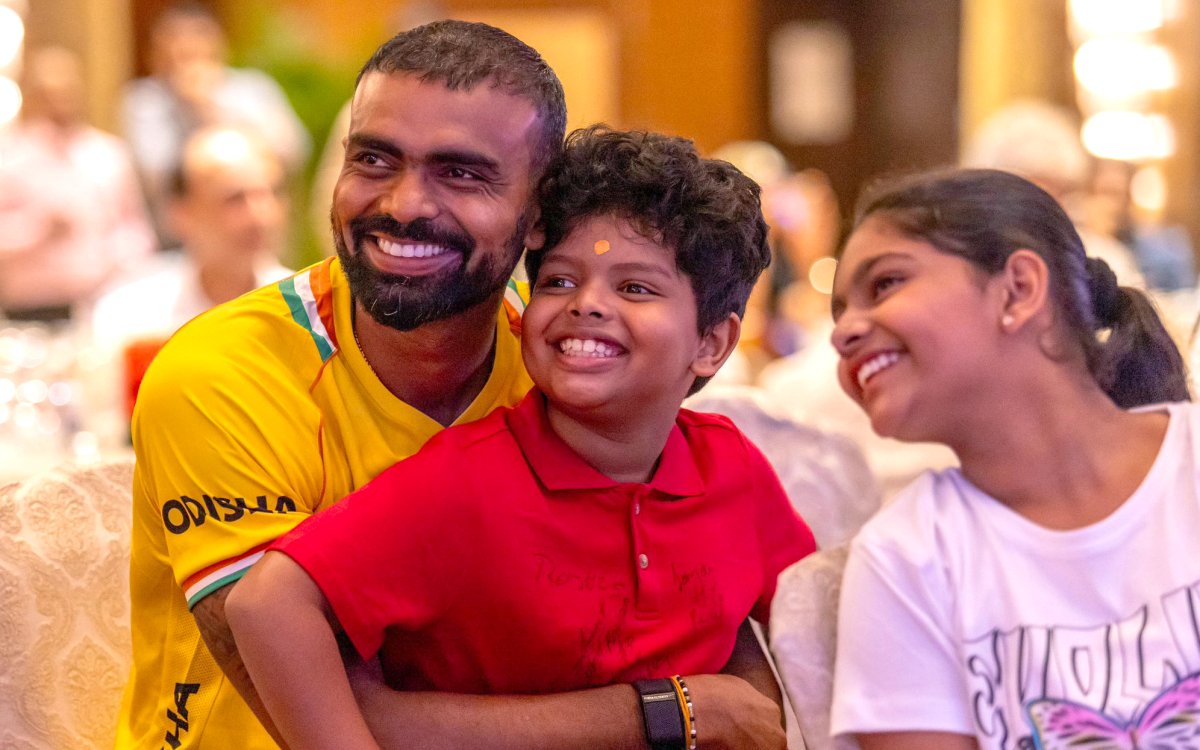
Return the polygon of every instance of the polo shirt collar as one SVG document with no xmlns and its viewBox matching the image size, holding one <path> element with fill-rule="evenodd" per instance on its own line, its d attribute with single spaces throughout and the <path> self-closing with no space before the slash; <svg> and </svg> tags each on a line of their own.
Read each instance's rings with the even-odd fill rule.
<svg viewBox="0 0 1200 750">
<path fill-rule="evenodd" d="M 615 488 L 623 484 L 606 476 L 589 464 L 564 442 L 551 428 L 547 416 L 544 395 L 535 388 L 506 415 L 507 423 L 533 472 L 544 486 L 551 491 Z M 675 423 L 670 432 L 655 474 L 647 484 L 650 488 L 670 496 L 689 497 L 704 494 L 705 486 L 693 456 L 679 426 Z"/>
</svg>

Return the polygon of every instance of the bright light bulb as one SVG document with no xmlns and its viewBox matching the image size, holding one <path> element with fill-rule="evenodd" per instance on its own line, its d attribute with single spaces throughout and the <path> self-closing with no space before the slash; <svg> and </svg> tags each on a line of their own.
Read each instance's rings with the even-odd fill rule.
<svg viewBox="0 0 1200 750">
<path fill-rule="evenodd" d="M 1100 158 L 1127 161 L 1139 161 L 1165 158 L 1173 154 L 1175 149 L 1174 129 L 1168 119 L 1162 115 L 1123 111 L 1106 111 L 1094 114 L 1085 122 L 1082 131 L 1082 141 L 1088 151 Z"/>
<path fill-rule="evenodd" d="M 1170 52 L 1162 46 L 1124 38 L 1096 38 L 1085 42 L 1077 51 L 1074 61 L 1075 74 L 1080 84 L 1103 99 L 1121 99 L 1150 91 L 1165 90 L 1177 86 L 1178 78 L 1175 64 Z"/>
<path fill-rule="evenodd" d="M 833 283 L 838 263 L 836 259 L 828 256 L 815 260 L 810 267 L 808 278 L 810 284 L 815 291 L 827 295 L 832 293 Z"/>
<path fill-rule="evenodd" d="M 0 70 L 7 68 L 15 61 L 20 51 L 25 34 L 25 27 L 22 17 L 13 9 L 5 5 L 0 5 Z"/>
<path fill-rule="evenodd" d="M 1165 22 L 1167 15 L 1163 0 L 1069 0 L 1069 11 L 1072 21 L 1088 36 L 1096 36 L 1115 33 L 1125 34 L 1152 31 L 1162 27 Z"/>
</svg>

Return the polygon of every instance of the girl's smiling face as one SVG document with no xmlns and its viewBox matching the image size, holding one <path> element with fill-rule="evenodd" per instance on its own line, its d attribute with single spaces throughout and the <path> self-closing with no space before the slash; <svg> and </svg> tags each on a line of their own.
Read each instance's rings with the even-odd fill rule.
<svg viewBox="0 0 1200 750">
<path fill-rule="evenodd" d="M 943 252 L 927 242 L 903 235 L 878 215 L 863 222 L 848 240 L 835 280 L 831 307 L 835 323 L 832 341 L 840 356 L 838 375 L 841 386 L 868 415 L 877 434 L 912 441 L 952 442 L 955 430 L 967 421 L 959 417 L 992 394 L 988 384 L 1002 363 L 997 347 L 1003 299 L 1000 283 L 983 275 L 964 259 Z"/>
</svg>

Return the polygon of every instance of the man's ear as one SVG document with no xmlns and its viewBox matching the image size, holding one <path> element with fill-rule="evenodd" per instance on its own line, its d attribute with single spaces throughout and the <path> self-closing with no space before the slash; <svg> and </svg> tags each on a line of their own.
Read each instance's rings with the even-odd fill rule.
<svg viewBox="0 0 1200 750">
<path fill-rule="evenodd" d="M 1002 299 L 999 325 L 1006 332 L 1016 332 L 1045 310 L 1049 296 L 1050 275 L 1048 267 L 1040 255 L 1029 249 L 1018 249 L 1007 258 L 1000 277 Z"/>
<path fill-rule="evenodd" d="M 700 346 L 690 368 L 693 374 L 699 378 L 712 377 L 733 352 L 740 338 L 741 318 L 735 313 L 730 313 L 728 317 L 714 326 L 710 331 L 701 338 Z"/>
</svg>

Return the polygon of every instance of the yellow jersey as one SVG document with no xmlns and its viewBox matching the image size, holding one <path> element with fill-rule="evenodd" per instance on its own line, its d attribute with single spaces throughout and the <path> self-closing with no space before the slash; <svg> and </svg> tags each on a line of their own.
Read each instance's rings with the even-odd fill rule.
<svg viewBox="0 0 1200 750">
<path fill-rule="evenodd" d="M 443 426 L 391 394 L 376 377 L 353 339 L 351 290 L 337 260 L 330 258 L 285 280 L 203 313 L 180 330 L 154 359 L 140 388 L 131 428 L 136 456 L 131 552 L 132 670 L 122 703 L 117 733 L 117 748 L 277 748 L 210 654 L 189 611 L 206 594 L 240 578 L 270 543 L 309 516 L 334 504 L 392 464 L 413 454 Z M 510 281 L 503 309 L 498 314 L 494 365 L 486 385 L 456 424 L 480 419 L 496 407 L 516 404 L 531 386 L 520 357 L 519 320 L 529 289 Z"/>
</svg>

